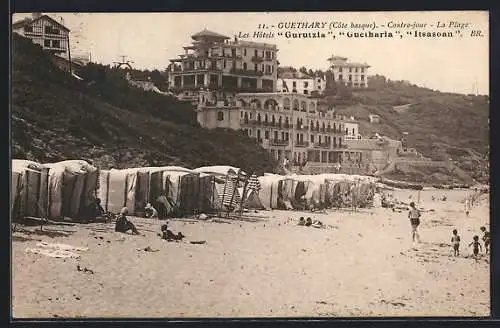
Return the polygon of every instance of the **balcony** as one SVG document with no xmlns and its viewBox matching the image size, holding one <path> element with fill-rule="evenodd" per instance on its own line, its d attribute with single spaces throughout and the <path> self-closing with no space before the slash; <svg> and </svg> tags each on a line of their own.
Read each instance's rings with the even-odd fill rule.
<svg viewBox="0 0 500 328">
<path fill-rule="evenodd" d="M 239 75 L 252 76 L 262 76 L 263 74 L 264 73 L 260 71 L 246 70 L 242 69 L 238 69 L 232 68 L 230 71 L 231 74 Z"/>
<path fill-rule="evenodd" d="M 288 146 L 289 144 L 289 140 L 283 140 L 273 139 L 269 141 L 269 144 L 275 146 Z"/>
<path fill-rule="evenodd" d="M 309 127 L 307 126 L 297 126 L 296 130 L 301 131 L 308 131 L 309 129 Z"/>
<path fill-rule="evenodd" d="M 329 148 L 329 144 L 317 142 L 313 144 L 313 147 L 316 148 Z"/>
<path fill-rule="evenodd" d="M 264 61 L 264 58 L 260 56 L 254 56 L 251 58 L 252 62 L 259 63 L 260 63 Z"/>
<path fill-rule="evenodd" d="M 309 142 L 305 141 L 299 142 L 301 141 L 297 141 L 295 145 L 297 147 L 309 147 Z"/>
<path fill-rule="evenodd" d="M 240 125 L 245 126 L 254 126 L 256 125 L 256 121 L 254 120 L 240 120 Z"/>
</svg>

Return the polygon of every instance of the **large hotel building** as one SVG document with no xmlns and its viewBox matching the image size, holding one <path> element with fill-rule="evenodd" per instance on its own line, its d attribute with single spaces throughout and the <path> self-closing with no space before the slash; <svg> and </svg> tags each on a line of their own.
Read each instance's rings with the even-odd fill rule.
<svg viewBox="0 0 500 328">
<path fill-rule="evenodd" d="M 169 88 L 183 98 L 191 100 L 197 105 L 197 119 L 201 126 L 208 129 L 225 128 L 245 131 L 246 134 L 272 153 L 277 160 L 288 159 L 296 169 L 306 163 L 304 170 L 311 173 L 338 172 L 361 173 L 364 169 L 362 153 L 348 148 L 344 142 L 347 121 L 351 125 L 357 123 L 339 115 L 320 98 L 305 94 L 289 92 L 276 92 L 278 66 L 276 45 L 238 40 L 205 30 L 191 36 L 194 41 L 191 45 L 184 47 L 185 53 L 172 60 L 169 71 Z"/>
</svg>

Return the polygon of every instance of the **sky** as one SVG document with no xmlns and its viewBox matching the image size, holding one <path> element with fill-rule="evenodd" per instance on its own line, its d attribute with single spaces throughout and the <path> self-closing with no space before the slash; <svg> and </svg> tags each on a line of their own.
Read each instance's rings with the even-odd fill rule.
<svg viewBox="0 0 500 328">
<path fill-rule="evenodd" d="M 91 53 L 92 61 L 109 65 L 120 60 L 120 55 L 127 55 L 126 60 L 133 61 L 134 68 L 163 70 L 170 64 L 169 59 L 177 58 L 183 51 L 182 47 L 190 44 L 194 33 L 207 29 L 233 38 L 241 32 L 253 34 L 261 23 L 273 27 L 266 30 L 275 34 L 273 38 L 257 39 L 249 38 L 244 40 L 276 44 L 279 50 L 278 57 L 281 66 L 290 66 L 326 70 L 328 66 L 327 58 L 336 55 L 347 57 L 350 61 L 370 64 L 368 75 L 381 74 L 392 80 L 406 80 L 415 84 L 444 92 L 469 93 L 489 94 L 489 19 L 488 12 L 469 11 L 447 12 L 313 12 L 185 13 L 44 13 L 63 23 L 70 29 L 72 55 Z M 377 28 L 371 32 L 391 32 L 395 38 L 348 38 L 345 33 L 364 32 L 351 26 L 357 24 L 376 24 Z M 414 37 L 407 34 L 415 31 L 413 27 L 401 28 L 388 27 L 398 23 L 428 25 L 415 29 L 422 32 L 442 31 L 454 33 L 452 38 L 435 38 Z M 292 22 L 326 22 L 326 28 L 318 29 L 279 28 L 280 24 Z M 288 31 L 298 33 L 319 31 L 326 34 L 328 38 L 287 38 L 277 33 Z M 24 13 L 13 14 L 14 21 L 32 15 Z M 483 37 L 471 37 L 472 30 L 481 30 Z M 347 28 L 328 28 L 333 22 L 337 27 L 340 23 L 347 24 Z M 436 27 L 444 24 L 443 28 Z"/>
</svg>

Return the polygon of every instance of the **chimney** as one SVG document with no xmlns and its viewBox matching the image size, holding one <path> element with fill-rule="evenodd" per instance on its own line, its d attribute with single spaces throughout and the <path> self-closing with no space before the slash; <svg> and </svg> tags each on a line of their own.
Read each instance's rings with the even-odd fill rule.
<svg viewBox="0 0 500 328">
<path fill-rule="evenodd" d="M 32 13 L 32 17 L 33 19 L 37 19 L 41 17 L 43 15 L 40 13 Z"/>
</svg>

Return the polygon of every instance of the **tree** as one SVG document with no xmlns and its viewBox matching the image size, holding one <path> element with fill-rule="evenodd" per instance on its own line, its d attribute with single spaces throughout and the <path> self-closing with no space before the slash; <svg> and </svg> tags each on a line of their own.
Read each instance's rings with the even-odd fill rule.
<svg viewBox="0 0 500 328">
<path fill-rule="evenodd" d="M 150 73 L 151 81 L 155 84 L 156 88 L 157 86 L 160 90 L 163 89 L 166 84 L 166 79 L 164 75 L 162 75 L 162 73 L 155 69 Z"/>
</svg>

